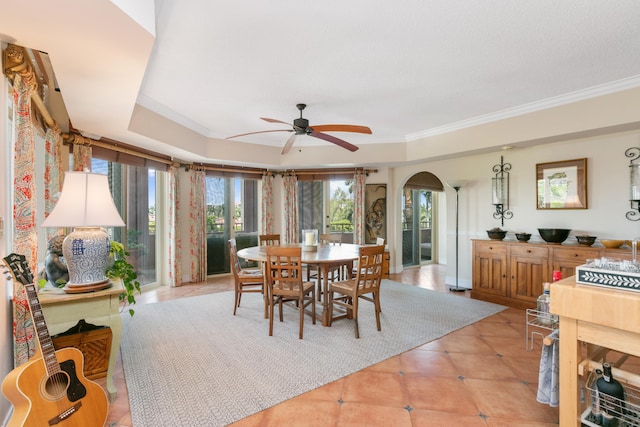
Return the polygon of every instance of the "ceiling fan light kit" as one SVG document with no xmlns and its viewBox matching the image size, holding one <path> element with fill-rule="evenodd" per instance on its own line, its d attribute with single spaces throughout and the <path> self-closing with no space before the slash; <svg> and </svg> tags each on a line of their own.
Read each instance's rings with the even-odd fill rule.
<svg viewBox="0 0 640 427">
<path fill-rule="evenodd" d="M 237 137 L 255 134 L 271 132 L 294 132 L 287 140 L 282 150 L 282 154 L 288 153 L 295 141 L 297 135 L 306 135 L 327 141 L 353 152 L 357 151 L 359 147 L 341 139 L 323 132 L 350 132 L 368 134 L 373 133 L 369 127 L 356 125 L 342 124 L 330 124 L 309 126 L 309 121 L 302 116 L 302 112 L 306 108 L 306 104 L 300 104 L 295 105 L 300 112 L 300 117 L 293 120 L 293 124 L 288 123 L 280 120 L 262 117 L 261 119 L 270 123 L 280 123 L 292 126 L 292 129 L 267 130 L 263 131 L 245 133 L 228 137 L 225 139 L 232 139 Z"/>
</svg>

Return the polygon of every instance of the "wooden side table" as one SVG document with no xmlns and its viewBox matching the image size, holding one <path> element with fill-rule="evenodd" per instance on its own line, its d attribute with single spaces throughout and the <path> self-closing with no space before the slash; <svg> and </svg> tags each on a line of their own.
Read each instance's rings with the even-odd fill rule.
<svg viewBox="0 0 640 427">
<path fill-rule="evenodd" d="M 113 376 L 122 334 L 122 322 L 119 310 L 119 295 L 125 291 L 121 281 L 115 281 L 110 288 L 94 292 L 67 294 L 61 289 L 42 290 L 38 294 L 50 335 L 61 333 L 76 325 L 81 318 L 91 324 L 109 326 L 112 332 L 112 340 L 106 382 L 110 402 L 116 399 L 117 390 L 114 384 Z"/>
</svg>

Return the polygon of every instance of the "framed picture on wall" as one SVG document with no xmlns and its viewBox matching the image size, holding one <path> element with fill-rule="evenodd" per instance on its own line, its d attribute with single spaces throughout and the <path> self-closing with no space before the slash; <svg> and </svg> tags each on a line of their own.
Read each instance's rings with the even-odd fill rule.
<svg viewBox="0 0 640 427">
<path fill-rule="evenodd" d="M 536 164 L 537 186 L 537 209 L 587 209 L 587 158 L 544 163 Z"/>
<path fill-rule="evenodd" d="M 365 193 L 365 244 L 376 243 L 376 239 L 379 237 L 386 239 L 386 184 L 366 184 Z"/>
</svg>

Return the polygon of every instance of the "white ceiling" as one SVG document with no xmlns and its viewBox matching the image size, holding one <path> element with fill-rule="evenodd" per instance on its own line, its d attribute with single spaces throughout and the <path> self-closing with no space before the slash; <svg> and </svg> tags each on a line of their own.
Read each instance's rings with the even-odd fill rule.
<svg viewBox="0 0 640 427">
<path fill-rule="evenodd" d="M 190 161 L 225 162 L 234 148 L 251 149 L 254 145 L 224 143 L 219 140 L 239 133 L 286 128 L 260 120 L 261 116 L 292 122 L 298 115 L 296 103 L 307 103 L 304 115 L 312 124 L 343 123 L 370 126 L 373 135 L 338 133 L 332 134 L 362 147 L 370 144 L 405 143 L 455 128 L 606 93 L 640 86 L 640 0 L 556 0 L 514 1 L 408 0 L 397 2 L 375 0 L 325 1 L 296 0 L 254 1 L 182 0 L 94 1 L 90 2 L 30 0 L 14 1 L 0 0 L 0 39 L 48 52 L 73 126 L 86 132 L 144 146 Z M 238 141 L 272 147 L 277 156 L 289 133 L 279 132 L 242 137 Z M 310 137 L 298 137 L 296 147 L 324 146 L 329 143 Z M 5 13 L 16 3 L 28 14 Z M 351 163 L 367 163 L 356 155 L 349 159 Z M 152 125 L 143 118 L 156 114 L 157 120 Z"/>
</svg>

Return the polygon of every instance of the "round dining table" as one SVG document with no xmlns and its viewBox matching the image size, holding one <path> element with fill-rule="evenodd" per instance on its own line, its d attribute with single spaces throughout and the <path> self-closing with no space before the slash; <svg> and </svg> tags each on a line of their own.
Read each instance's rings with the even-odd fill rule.
<svg viewBox="0 0 640 427">
<path fill-rule="evenodd" d="M 329 295 L 327 291 L 329 282 L 329 272 L 331 267 L 340 266 L 351 266 L 354 261 L 358 259 L 360 245 L 343 243 L 339 244 L 320 244 L 313 250 L 306 250 L 302 244 L 285 244 L 280 246 L 291 247 L 302 247 L 301 258 L 302 263 L 307 264 L 317 265 L 320 273 L 318 279 L 324 290 L 322 301 L 323 305 L 322 316 L 322 322 L 323 326 L 329 326 Z M 254 246 L 238 250 L 238 257 L 251 261 L 265 262 L 267 259 L 266 250 L 267 246 Z M 348 267 L 348 274 L 351 274 L 351 269 Z"/>
</svg>

